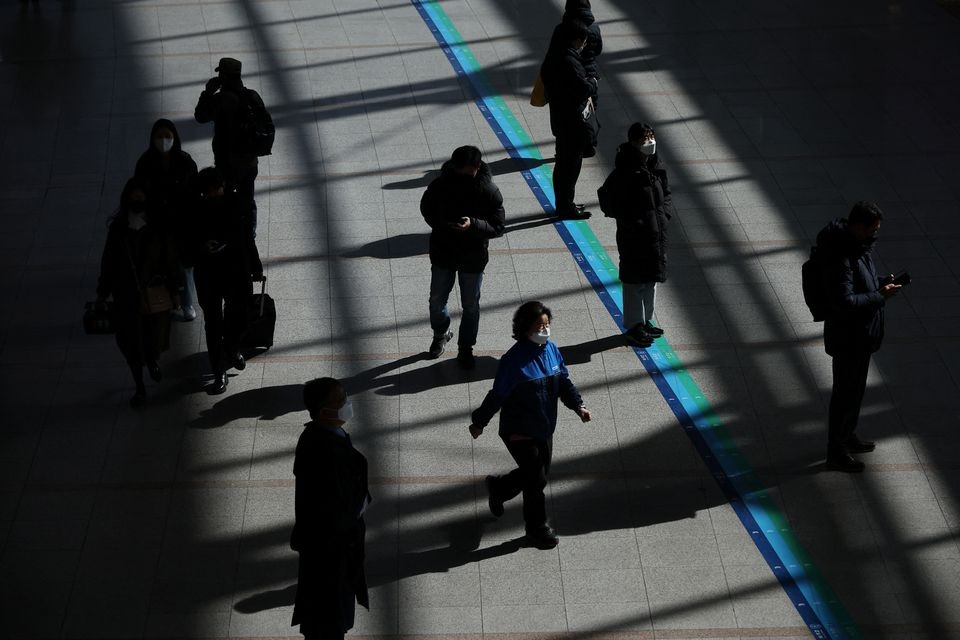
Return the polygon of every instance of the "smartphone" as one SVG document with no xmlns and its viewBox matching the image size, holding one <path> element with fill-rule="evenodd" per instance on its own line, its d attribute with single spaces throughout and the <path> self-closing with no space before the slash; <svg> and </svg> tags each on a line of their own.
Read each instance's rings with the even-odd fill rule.
<svg viewBox="0 0 960 640">
<path fill-rule="evenodd" d="M 908 271 L 902 271 L 895 275 L 893 281 L 892 279 L 892 284 L 903 286 L 907 285 L 911 283 L 911 277 Z"/>
</svg>

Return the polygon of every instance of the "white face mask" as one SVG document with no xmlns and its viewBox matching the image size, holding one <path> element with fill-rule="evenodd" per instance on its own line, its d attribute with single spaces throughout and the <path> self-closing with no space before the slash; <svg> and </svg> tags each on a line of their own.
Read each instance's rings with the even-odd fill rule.
<svg viewBox="0 0 960 640">
<path fill-rule="evenodd" d="M 146 217 L 145 212 L 136 213 L 132 212 L 128 212 L 128 224 L 129 228 L 136 231 L 140 229 L 146 225 Z"/>
<path fill-rule="evenodd" d="M 546 344 L 551 334 L 550 327 L 547 327 L 542 330 L 536 333 L 529 336 L 529 339 L 533 342 L 539 345 L 543 345 Z"/>
<path fill-rule="evenodd" d="M 157 149 L 164 153 L 168 152 L 173 148 L 174 142 L 173 138 L 159 138 L 154 141 L 154 143 Z"/>
<path fill-rule="evenodd" d="M 648 156 L 653 155 L 656 151 L 656 143 L 655 139 L 644 143 L 640 145 L 640 150 L 643 154 Z"/>
<path fill-rule="evenodd" d="M 354 416 L 352 401 L 348 398 L 343 406 L 339 408 L 337 414 L 337 418 L 345 423 L 349 421 Z"/>
</svg>

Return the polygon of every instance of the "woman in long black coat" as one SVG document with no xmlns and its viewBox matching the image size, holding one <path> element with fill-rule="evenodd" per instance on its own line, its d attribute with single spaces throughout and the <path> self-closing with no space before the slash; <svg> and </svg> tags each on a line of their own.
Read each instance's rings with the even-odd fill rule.
<svg viewBox="0 0 960 640">
<path fill-rule="evenodd" d="M 635 123 L 629 129 L 627 142 L 619 146 L 616 158 L 616 171 L 619 175 L 616 182 L 618 208 L 616 213 L 617 229 L 616 237 L 620 260 L 620 276 L 623 294 L 623 316 L 627 342 L 634 346 L 648 346 L 664 332 L 651 323 L 654 311 L 656 284 L 666 280 L 667 266 L 667 227 L 672 214 L 671 195 L 666 171 L 657 155 L 654 131 L 648 124 Z"/>
<path fill-rule="evenodd" d="M 142 370 L 146 366 L 152 379 L 159 381 L 161 377 L 159 356 L 169 345 L 170 306 L 163 310 L 151 313 L 146 299 L 149 287 L 165 287 L 171 306 L 178 306 L 180 292 L 183 286 L 182 274 L 173 242 L 163 228 L 151 222 L 147 186 L 142 180 L 135 178 L 129 180 L 123 190 L 119 209 L 110 222 L 107 238 L 102 256 L 97 291 L 98 300 L 103 301 L 113 296 L 113 321 L 116 332 L 116 342 L 132 373 L 137 388 L 130 404 L 136 406 L 144 403 L 146 392 Z"/>
</svg>

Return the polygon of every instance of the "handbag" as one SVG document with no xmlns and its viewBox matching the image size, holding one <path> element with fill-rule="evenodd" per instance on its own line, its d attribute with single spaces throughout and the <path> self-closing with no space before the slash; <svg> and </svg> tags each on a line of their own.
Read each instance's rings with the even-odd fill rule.
<svg viewBox="0 0 960 640">
<path fill-rule="evenodd" d="M 141 300 L 140 310 L 142 315 L 149 315 L 171 311 L 174 307 L 173 300 L 170 294 L 169 289 L 164 283 L 149 285 L 146 288 L 142 287 L 140 281 L 130 248 L 129 243 L 126 243 L 126 250 L 134 278 Z"/>
<path fill-rule="evenodd" d="M 529 100 L 530 104 L 535 107 L 543 107 L 547 105 L 548 99 L 542 79 L 538 72 Z"/>
<path fill-rule="evenodd" d="M 85 304 L 83 319 L 83 325 L 85 333 L 89 335 L 106 335 L 115 333 L 115 329 L 113 323 L 112 302 L 106 301 L 92 301 Z"/>
</svg>

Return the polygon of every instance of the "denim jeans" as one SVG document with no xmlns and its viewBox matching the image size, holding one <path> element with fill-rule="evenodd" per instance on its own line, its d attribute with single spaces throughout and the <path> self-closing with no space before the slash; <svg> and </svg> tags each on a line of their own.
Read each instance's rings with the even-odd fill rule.
<svg viewBox="0 0 960 640">
<path fill-rule="evenodd" d="M 629 330 L 639 324 L 645 324 L 652 319 L 654 311 L 656 281 L 646 283 L 622 283 L 623 303 L 623 317 L 624 327 Z"/>
<path fill-rule="evenodd" d="M 458 346 L 462 348 L 472 348 L 476 342 L 479 326 L 480 309 L 479 304 L 483 273 L 469 273 L 434 265 L 431 269 L 431 280 L 429 298 L 429 310 L 431 327 L 435 336 L 443 335 L 449 328 L 451 320 L 447 308 L 448 299 L 456 279 L 459 279 L 462 309 L 463 313 L 459 331 Z"/>
</svg>

